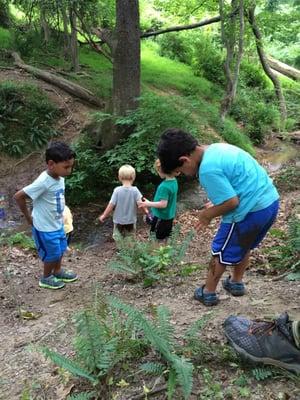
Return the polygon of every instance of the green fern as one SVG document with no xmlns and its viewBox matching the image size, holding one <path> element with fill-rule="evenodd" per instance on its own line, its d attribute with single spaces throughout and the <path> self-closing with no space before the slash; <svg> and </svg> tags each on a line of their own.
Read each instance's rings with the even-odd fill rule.
<svg viewBox="0 0 300 400">
<path fill-rule="evenodd" d="M 175 346 L 174 337 L 174 328 L 170 322 L 170 311 L 164 306 L 159 306 L 156 310 L 158 327 L 160 332 L 161 337 L 163 337 L 169 344 L 171 352 L 172 351 L 174 350 L 174 344 Z"/>
<path fill-rule="evenodd" d="M 274 368 L 270 367 L 258 367 L 253 369 L 252 370 L 252 374 L 256 380 L 260 381 L 265 380 L 269 378 L 273 377 L 278 374 L 278 371 L 274 370 Z"/>
<path fill-rule="evenodd" d="M 68 400 L 89 400 L 96 395 L 95 394 L 94 392 L 83 392 L 85 393 L 80 393 L 68 396 L 67 399 Z"/>
<path fill-rule="evenodd" d="M 97 384 L 97 379 L 96 379 L 91 375 L 85 369 L 81 368 L 81 366 L 67 358 L 55 352 L 54 352 L 47 348 L 41 348 L 42 353 L 54 363 L 60 367 L 65 369 L 67 370 L 74 375 L 82 377 L 87 379 L 93 383 L 93 384 Z"/>
<path fill-rule="evenodd" d="M 119 300 L 115 298 L 111 298 L 110 303 L 112 306 L 126 314 L 128 319 L 132 321 L 136 327 L 141 329 L 143 332 L 145 337 L 151 344 L 161 355 L 169 367 L 169 369 L 176 372 L 176 384 L 180 384 L 184 397 L 187 399 L 191 393 L 193 380 L 193 365 L 188 360 L 183 357 L 180 357 L 174 353 L 172 341 L 170 343 L 169 337 L 170 331 L 166 337 L 166 320 L 161 332 L 160 322 L 166 318 L 166 312 L 162 309 L 160 312 L 161 321 L 152 322 L 147 319 L 143 313 L 131 306 L 123 303 Z M 169 374 L 170 379 L 174 379 L 174 373 Z"/>
<path fill-rule="evenodd" d="M 165 365 L 161 363 L 155 362 L 148 362 L 141 365 L 140 368 L 142 371 L 148 374 L 159 376 L 163 374 L 166 369 Z"/>
</svg>

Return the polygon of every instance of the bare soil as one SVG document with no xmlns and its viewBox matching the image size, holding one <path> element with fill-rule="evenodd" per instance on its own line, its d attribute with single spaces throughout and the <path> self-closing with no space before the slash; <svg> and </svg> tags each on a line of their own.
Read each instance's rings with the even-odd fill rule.
<svg viewBox="0 0 300 400">
<path fill-rule="evenodd" d="M 59 291 L 44 290 L 38 287 L 38 280 L 43 267 L 33 251 L 12 247 L 0 247 L 0 364 L 0 400 L 31 399 L 63 400 L 73 390 L 83 384 L 62 372 L 44 358 L 33 346 L 44 345 L 68 355 L 73 355 L 72 343 L 73 331 L 71 319 L 75 313 L 89 304 L 96 285 L 105 293 L 115 295 L 149 313 L 153 306 L 163 304 L 171 310 L 173 323 L 179 336 L 193 321 L 208 313 L 214 312 L 203 332 L 203 338 L 209 346 L 225 344 L 222 326 L 223 321 L 231 314 L 245 315 L 250 318 L 274 317 L 287 310 L 292 319 L 300 319 L 300 283 L 274 279 L 274 270 L 270 268 L 265 250 L 279 245 L 280 239 L 269 235 L 264 241 L 262 247 L 253 253 L 250 267 L 245 278 L 248 293 L 240 298 L 231 297 L 219 286 L 220 304 L 211 310 L 192 299 L 194 290 L 205 278 L 207 265 L 210 255 L 210 243 L 219 221 L 214 221 L 207 231 L 194 238 L 184 260 L 200 268 L 186 277 L 180 275 L 180 268 L 151 288 L 143 288 L 141 284 L 130 283 L 107 269 L 108 262 L 115 254 L 115 245 L 110 239 L 110 228 L 103 231 L 95 242 L 85 250 L 78 250 L 74 244 L 72 251 L 64 257 L 64 266 L 78 272 L 80 279 Z M 34 81 L 46 91 L 52 99 L 62 107 L 63 115 L 60 122 L 64 135 L 64 140 L 70 141 L 77 135 L 87 119 L 90 108 L 76 101 L 61 91 L 18 71 L 1 71 L 0 80 L 8 79 Z M 31 155 L 24 161 L 1 158 L 0 167 L 0 186 L 5 187 L 9 198 L 18 189 L 34 179 L 43 168 L 42 153 Z M 300 400 L 300 387 L 291 379 L 280 377 L 260 383 L 249 377 L 250 394 L 246 398 L 254 400 L 283 399 Z M 211 371 L 214 381 L 220 383 L 224 392 L 230 389 L 234 392 L 231 397 L 218 397 L 212 394 L 208 399 L 226 398 L 237 399 L 243 398 L 234 383 L 235 378 L 250 372 L 240 364 L 227 364 L 211 361 L 207 366 Z M 280 214 L 275 226 L 279 229 L 287 230 L 287 222 L 300 192 L 282 194 Z M 184 233 L 191 228 L 197 218 L 197 210 L 182 213 L 178 218 Z M 201 393 L 203 382 L 199 373 L 195 379 L 195 392 Z M 115 400 L 128 400 L 134 397 L 121 390 Z M 24 310 L 34 313 L 37 319 L 25 319 L 21 316 Z M 141 225 L 138 231 L 141 238 L 147 237 L 147 228 Z M 135 388 L 136 394 L 142 393 L 143 378 Z M 164 393 L 158 393 L 150 398 L 161 400 L 166 398 Z M 192 394 L 191 399 L 200 399 L 200 394 Z M 88 207 L 83 213 L 89 214 Z"/>
</svg>

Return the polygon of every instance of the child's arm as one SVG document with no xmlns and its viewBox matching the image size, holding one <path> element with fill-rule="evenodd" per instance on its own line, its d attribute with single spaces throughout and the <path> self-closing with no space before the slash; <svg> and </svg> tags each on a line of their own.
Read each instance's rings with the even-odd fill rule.
<svg viewBox="0 0 300 400">
<path fill-rule="evenodd" d="M 110 214 L 114 209 L 115 206 L 111 203 L 109 202 L 105 210 L 99 217 L 99 221 L 103 223 L 104 221 Z"/>
<path fill-rule="evenodd" d="M 26 200 L 30 198 L 23 190 L 19 190 L 14 196 L 15 199 L 21 211 L 24 215 L 29 225 L 32 225 L 33 223 L 31 215 L 27 207 Z"/>
<path fill-rule="evenodd" d="M 153 201 L 145 200 L 141 202 L 140 202 L 138 207 L 141 208 L 151 208 L 149 207 L 156 208 L 166 208 L 168 205 L 168 201 L 166 200 L 162 200 L 154 202 Z"/>
<path fill-rule="evenodd" d="M 195 227 L 198 232 L 202 229 L 207 227 L 212 219 L 214 218 L 225 214 L 236 208 L 239 204 L 239 197 L 235 196 L 219 205 L 213 206 L 211 206 L 201 211 L 199 216 L 198 219 L 199 219 Z"/>
</svg>

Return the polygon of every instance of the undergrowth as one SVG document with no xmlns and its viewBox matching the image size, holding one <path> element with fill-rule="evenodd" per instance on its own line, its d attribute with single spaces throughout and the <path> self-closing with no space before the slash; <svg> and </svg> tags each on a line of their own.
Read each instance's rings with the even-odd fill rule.
<svg viewBox="0 0 300 400">
<path fill-rule="evenodd" d="M 176 265 L 180 265 L 185 255 L 187 249 L 194 235 L 194 231 L 190 231 L 184 238 L 180 238 L 180 227 L 178 223 L 175 227 L 171 238 L 167 245 L 160 245 L 153 237 L 146 241 L 133 240 L 129 237 L 121 238 L 117 241 L 117 245 L 118 251 L 116 255 L 109 264 L 108 267 L 114 271 L 119 273 L 123 273 L 131 279 L 138 282 L 142 282 L 145 287 L 151 286 L 155 283 L 162 279 L 165 274 Z"/>
<path fill-rule="evenodd" d="M 60 134 L 53 128 L 55 120 L 58 116 L 58 111 L 49 101 L 43 93 L 36 86 L 27 84 L 25 85 L 17 84 L 9 81 L 0 84 L 0 152 L 4 152 L 12 156 L 20 156 L 45 145 L 50 139 Z"/>
</svg>

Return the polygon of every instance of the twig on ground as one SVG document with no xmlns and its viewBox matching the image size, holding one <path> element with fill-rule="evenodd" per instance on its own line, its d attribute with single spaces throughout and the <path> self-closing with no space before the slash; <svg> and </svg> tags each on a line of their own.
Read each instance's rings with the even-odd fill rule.
<svg viewBox="0 0 300 400">
<path fill-rule="evenodd" d="M 22 159 L 12 166 L 11 170 L 12 175 L 15 171 L 15 168 L 19 165 L 25 161 L 27 161 L 31 156 L 36 154 L 41 155 L 42 153 L 38 151 L 33 151 L 35 152 L 32 152 Z"/>
</svg>

